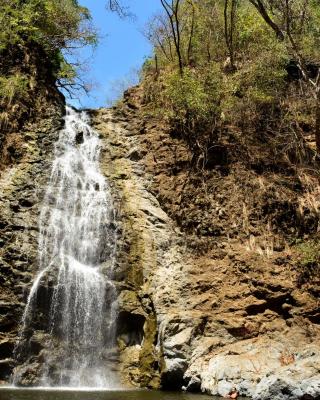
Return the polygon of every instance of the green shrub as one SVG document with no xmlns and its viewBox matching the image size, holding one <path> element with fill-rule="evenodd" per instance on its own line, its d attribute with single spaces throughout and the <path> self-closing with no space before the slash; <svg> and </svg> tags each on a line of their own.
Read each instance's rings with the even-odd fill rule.
<svg viewBox="0 0 320 400">
<path fill-rule="evenodd" d="M 28 86 L 29 80 L 28 82 L 28 77 L 19 73 L 17 73 L 8 77 L 0 77 L 0 105 L 3 101 L 6 105 L 10 106 L 14 100 L 18 100 L 23 97 L 26 93 Z"/>
<path fill-rule="evenodd" d="M 301 244 L 296 245 L 296 249 L 300 255 L 299 260 L 301 266 L 306 267 L 317 264 L 320 264 L 320 242 L 319 242 L 315 240 L 310 240 L 310 241 L 299 243 Z"/>
<path fill-rule="evenodd" d="M 64 78 L 71 77 L 71 82 L 75 75 L 71 71 L 72 67 L 70 63 L 66 72 L 68 61 L 64 54 L 71 48 L 78 48 L 88 44 L 96 44 L 96 35 L 94 30 L 90 24 L 90 14 L 88 9 L 80 6 L 76 0 L 28 0 L 24 1 L 16 0 L 1 0 L 0 5 L 0 19 L 2 28 L 0 32 L 0 57 L 10 57 L 10 52 L 17 48 L 24 48 L 35 44 L 41 48 L 47 55 L 53 66 L 56 70 L 57 75 L 61 72 Z M 6 68 L 4 61 L 0 65 L 3 71 Z"/>
<path fill-rule="evenodd" d="M 148 27 L 147 35 L 154 47 L 154 57 L 145 64 L 143 72 L 147 75 L 147 99 L 151 100 L 154 108 L 160 110 L 179 126 L 195 130 L 196 141 L 203 132 L 205 127 L 212 129 L 212 120 L 225 132 L 228 125 L 239 128 L 243 134 L 254 133 L 267 136 L 278 136 L 276 142 L 285 137 L 288 145 L 298 137 L 303 137 L 304 130 L 311 132 L 316 128 L 317 110 L 317 94 L 319 90 L 319 81 L 316 77 L 320 58 L 320 9 L 318 0 L 300 0 L 288 2 L 287 7 L 281 1 L 263 1 L 264 13 L 249 0 L 238 1 L 208 0 L 182 0 L 172 3 L 172 12 L 162 14 L 153 18 Z M 290 77 L 287 71 L 291 71 Z"/>
<path fill-rule="evenodd" d="M 297 283 L 299 287 L 305 284 L 310 284 L 319 283 L 320 269 L 320 241 L 316 240 L 309 240 L 299 244 L 295 247 L 299 257 L 298 259 L 297 272 L 298 272 L 297 279 Z"/>
<path fill-rule="evenodd" d="M 220 113 L 220 109 L 219 105 L 220 101 L 222 80 L 221 72 L 218 66 L 213 63 L 201 69 L 196 69 L 185 67 L 182 75 L 175 69 L 171 70 L 167 69 L 162 72 L 156 82 L 151 82 L 151 92 L 156 93 L 150 100 L 155 108 L 154 112 L 164 115 L 167 120 L 175 126 L 180 129 L 181 133 L 188 134 L 194 129 L 205 129 L 208 124 Z"/>
</svg>

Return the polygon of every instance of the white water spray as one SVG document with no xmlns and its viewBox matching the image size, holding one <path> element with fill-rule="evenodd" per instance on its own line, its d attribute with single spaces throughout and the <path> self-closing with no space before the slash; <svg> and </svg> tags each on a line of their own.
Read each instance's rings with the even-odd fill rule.
<svg viewBox="0 0 320 400">
<path fill-rule="evenodd" d="M 52 297 L 48 331 L 59 343 L 60 358 L 58 371 L 52 372 L 52 360 L 46 359 L 46 367 L 42 377 L 42 385 L 49 386 L 96 387 L 111 387 L 103 358 L 103 351 L 112 343 L 112 328 L 114 324 L 114 307 L 111 303 L 115 300 L 115 290 L 112 284 L 101 272 L 102 263 L 111 271 L 113 266 L 115 245 L 115 232 L 113 220 L 114 211 L 109 187 L 99 168 L 100 147 L 98 134 L 89 126 L 89 118 L 85 112 L 79 113 L 68 107 L 64 127 L 55 146 L 55 156 L 40 219 L 39 256 L 39 273 L 33 283 L 23 317 L 22 328 L 22 335 L 29 326 L 36 309 L 36 298 L 42 279 L 45 275 L 55 282 Z M 52 355 L 56 350 L 52 340 Z"/>
</svg>

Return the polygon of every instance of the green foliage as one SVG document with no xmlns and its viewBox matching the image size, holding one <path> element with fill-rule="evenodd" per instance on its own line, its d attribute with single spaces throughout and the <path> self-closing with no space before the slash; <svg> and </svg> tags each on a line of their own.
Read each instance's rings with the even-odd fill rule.
<svg viewBox="0 0 320 400">
<path fill-rule="evenodd" d="M 75 69 L 67 62 L 65 60 L 59 52 L 59 57 L 60 61 L 57 76 L 57 78 L 60 82 L 63 81 L 71 83 L 71 84 L 75 82 L 77 75 Z"/>
<path fill-rule="evenodd" d="M 218 109 L 218 105 L 219 88 L 221 84 L 221 75 L 212 65 L 209 70 L 203 71 L 187 68 L 185 68 L 182 77 L 177 70 L 168 75 L 163 93 L 164 104 L 168 105 L 168 116 L 171 120 L 175 120 L 182 124 L 187 124 L 191 120 L 195 122 L 207 120 L 217 113 Z"/>
<path fill-rule="evenodd" d="M 162 117 L 186 137 L 191 145 L 197 138 L 194 134 L 196 130 L 203 132 L 215 125 L 215 120 L 219 118 L 221 111 L 220 106 L 221 96 L 223 92 L 223 77 L 219 65 L 215 63 L 211 63 L 201 68 L 184 67 L 182 76 L 178 69 L 172 69 L 166 68 L 158 75 L 156 80 L 153 79 L 152 70 L 149 60 L 145 65 L 143 71 L 144 76 L 143 81 L 146 100 L 151 106 L 149 112 Z"/>
<path fill-rule="evenodd" d="M 154 58 L 147 61 L 143 67 L 144 85 L 150 112 L 165 115 L 175 127 L 192 136 L 195 142 L 201 141 L 203 135 L 210 131 L 213 137 L 221 137 L 221 132 L 227 132 L 228 126 L 240 128 L 245 136 L 250 132 L 259 135 L 267 135 L 272 130 L 273 136 L 277 135 L 276 143 L 281 142 L 279 149 L 289 146 L 281 141 L 296 142 L 304 128 L 311 130 L 315 125 L 315 117 L 314 88 L 307 81 L 288 75 L 288 65 L 294 65 L 299 75 L 299 63 L 320 65 L 320 9 L 318 0 L 297 0 L 289 3 L 290 11 L 288 16 L 284 7 L 285 2 L 264 1 L 267 13 L 283 34 L 283 41 L 249 0 L 229 0 L 226 10 L 226 0 L 180 0 L 179 4 L 180 50 L 183 66 L 182 72 L 179 66 L 175 38 L 165 13 L 154 18 L 148 26 L 147 36 L 154 45 Z M 233 15 L 230 4 L 235 4 Z"/>
<path fill-rule="evenodd" d="M 298 271 L 297 280 L 298 286 L 303 286 L 301 285 L 313 283 L 319 280 L 320 268 L 320 241 L 316 240 L 311 240 L 302 242 L 295 247 L 298 254 L 298 258 L 297 273 Z"/>
<path fill-rule="evenodd" d="M 13 101 L 19 99 L 25 95 L 28 85 L 28 79 L 26 76 L 19 73 L 17 73 L 8 77 L 0 77 L 0 96 L 1 102 L 5 102 L 7 105 L 11 105 Z"/>
<path fill-rule="evenodd" d="M 94 33 L 87 23 L 90 19 L 90 15 L 87 9 L 78 5 L 75 0 L 29 0 L 21 2 L 20 0 L 2 0 L 0 7 L 0 16 L 3 28 L 0 34 L 0 41 L 2 50 L 8 45 L 21 44 L 25 44 L 31 41 L 37 42 L 41 45 L 49 52 L 54 52 L 68 47 L 69 43 L 85 44 L 95 42 L 96 38 Z"/>
<path fill-rule="evenodd" d="M 265 49 L 260 48 L 260 52 L 254 58 L 254 62 L 250 61 L 244 62 L 241 68 L 239 68 L 231 75 L 227 75 L 224 80 L 225 84 L 225 88 L 221 107 L 227 122 L 234 124 L 244 124 L 244 120 L 249 125 L 254 126 L 261 119 L 267 120 L 272 117 L 272 110 L 279 105 L 279 100 L 285 95 L 287 87 L 287 76 L 286 65 L 288 61 L 279 43 L 274 43 L 272 47 Z M 249 46 L 254 46 L 251 42 Z"/>
<path fill-rule="evenodd" d="M 300 243 L 296 247 L 297 250 L 300 255 L 300 264 L 304 267 L 310 266 L 316 264 L 320 264 L 320 242 L 312 240 L 309 241 Z"/>
<path fill-rule="evenodd" d="M 8 125 L 18 119 L 15 107 L 15 103 L 23 101 L 27 97 L 28 89 L 30 85 L 29 77 L 28 76 L 18 72 L 13 74 L 6 77 L 4 76 L 0 76 L 0 130 L 6 129 Z M 21 107 L 20 111 L 23 109 Z"/>
<path fill-rule="evenodd" d="M 90 16 L 89 11 L 85 8 L 80 6 L 76 0 L 1 0 L 0 7 L 0 20 L 2 28 L 0 32 L 0 55 L 3 53 L 10 54 L 12 49 L 28 47 L 33 43 L 40 47 L 48 56 L 56 70 L 57 75 L 73 80 L 75 75 L 70 64 L 67 66 L 68 62 L 64 54 L 82 46 L 96 43 L 96 35 L 90 24 Z"/>
</svg>

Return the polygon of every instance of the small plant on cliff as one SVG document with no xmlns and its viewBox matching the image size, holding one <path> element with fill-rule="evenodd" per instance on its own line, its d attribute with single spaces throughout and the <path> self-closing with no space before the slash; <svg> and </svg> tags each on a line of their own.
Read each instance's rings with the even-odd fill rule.
<svg viewBox="0 0 320 400">
<path fill-rule="evenodd" d="M 10 115 L 14 114 L 16 110 L 14 105 L 21 101 L 26 95 L 29 84 L 28 77 L 25 75 L 17 72 L 13 74 L 6 77 L 0 76 L 0 128 L 5 130 L 10 122 Z"/>
<path fill-rule="evenodd" d="M 298 275 L 297 280 L 299 286 L 309 282 L 314 282 L 314 280 L 319 280 L 320 268 L 320 241 L 316 240 L 312 240 L 304 242 L 297 245 L 296 248 L 299 256 L 298 271 Z"/>
<path fill-rule="evenodd" d="M 0 76 L 0 95 L 1 101 L 5 102 L 10 106 L 14 100 L 20 99 L 25 94 L 28 84 L 28 80 L 26 76 L 20 73 L 16 73 L 16 74 L 5 77 Z"/>
<path fill-rule="evenodd" d="M 280 355 L 279 360 L 281 364 L 281 366 L 287 366 L 294 363 L 295 361 L 295 355 L 290 351 L 286 349 L 287 350 L 283 350 Z"/>
</svg>

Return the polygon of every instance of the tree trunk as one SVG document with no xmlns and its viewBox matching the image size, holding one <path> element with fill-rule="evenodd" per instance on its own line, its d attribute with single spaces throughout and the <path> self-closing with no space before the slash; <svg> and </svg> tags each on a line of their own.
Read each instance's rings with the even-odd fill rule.
<svg viewBox="0 0 320 400">
<path fill-rule="evenodd" d="M 183 74 L 183 63 L 181 49 L 180 31 L 179 10 L 180 0 L 176 0 L 176 3 L 172 0 L 171 5 L 169 4 L 167 0 L 160 0 L 163 8 L 168 16 L 173 37 L 177 55 L 178 58 L 180 75 L 182 76 Z"/>
<path fill-rule="evenodd" d="M 236 20 L 235 22 L 236 16 L 236 1 L 238 0 L 231 0 L 231 4 L 230 17 L 229 14 L 229 0 L 225 0 L 224 11 L 224 22 L 225 40 L 229 55 L 230 61 L 230 72 L 234 72 L 236 69 L 235 65 L 234 42 L 234 35 Z"/>
<path fill-rule="evenodd" d="M 320 155 L 320 91 L 320 87 L 317 91 L 316 103 L 315 118 L 315 135 L 316 149 L 318 154 Z"/>
</svg>

